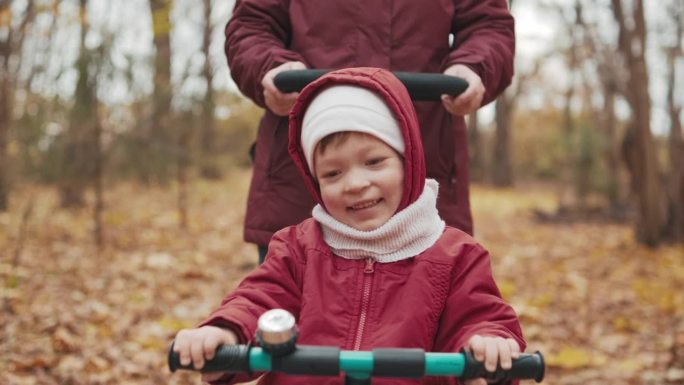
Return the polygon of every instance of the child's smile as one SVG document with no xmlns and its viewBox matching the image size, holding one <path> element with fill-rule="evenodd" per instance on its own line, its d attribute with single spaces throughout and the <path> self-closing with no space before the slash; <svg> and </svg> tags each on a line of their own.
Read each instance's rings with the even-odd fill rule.
<svg viewBox="0 0 684 385">
<path fill-rule="evenodd" d="M 314 163 L 316 176 L 319 182 L 322 200 L 329 214 L 339 221 L 358 230 L 367 231 L 373 230 L 382 225 L 396 213 L 402 197 L 404 176 L 403 160 L 394 149 L 374 136 L 358 133 L 351 133 L 348 137 L 327 147 L 324 152 L 316 151 Z"/>
<path fill-rule="evenodd" d="M 356 211 L 366 209 L 372 207 L 376 205 L 382 201 L 382 198 L 379 199 L 366 201 L 359 203 L 355 204 L 348 208 L 348 210 Z"/>
</svg>

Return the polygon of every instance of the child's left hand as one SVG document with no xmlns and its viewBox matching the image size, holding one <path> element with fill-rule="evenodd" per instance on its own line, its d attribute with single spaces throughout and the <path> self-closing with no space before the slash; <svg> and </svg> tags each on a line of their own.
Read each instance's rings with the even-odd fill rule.
<svg viewBox="0 0 684 385">
<path fill-rule="evenodd" d="M 505 370 L 511 369 L 512 365 L 512 359 L 518 358 L 520 353 L 520 348 L 516 340 L 509 338 L 475 335 L 469 339 L 466 349 L 472 353 L 477 361 L 484 362 L 487 372 L 494 372 L 497 367 L 497 363 Z M 465 381 L 465 385 L 487 385 L 485 378 L 479 378 Z"/>
</svg>

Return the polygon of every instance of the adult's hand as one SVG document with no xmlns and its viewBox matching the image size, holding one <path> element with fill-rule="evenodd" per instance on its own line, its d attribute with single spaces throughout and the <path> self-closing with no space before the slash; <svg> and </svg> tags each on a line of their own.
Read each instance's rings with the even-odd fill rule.
<svg viewBox="0 0 684 385">
<path fill-rule="evenodd" d="M 467 115 L 477 110 L 481 105 L 485 92 L 485 88 L 480 77 L 467 66 L 460 64 L 455 64 L 445 70 L 444 74 L 462 78 L 467 81 L 469 86 L 463 93 L 457 96 L 446 95 L 442 95 L 442 101 L 444 106 L 451 114 L 459 116 Z"/>
<path fill-rule="evenodd" d="M 296 62 L 288 62 L 283 64 L 268 71 L 264 76 L 261 83 L 264 91 L 263 92 L 266 106 L 275 114 L 281 116 L 287 116 L 295 102 L 299 92 L 283 93 L 276 87 L 273 81 L 274 77 L 279 73 L 283 71 L 292 70 L 306 69 L 306 66 L 297 60 Z"/>
</svg>

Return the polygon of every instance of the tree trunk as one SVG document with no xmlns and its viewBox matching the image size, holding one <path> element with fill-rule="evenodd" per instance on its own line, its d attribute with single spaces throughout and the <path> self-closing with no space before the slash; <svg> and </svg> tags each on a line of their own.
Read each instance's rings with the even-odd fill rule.
<svg viewBox="0 0 684 385">
<path fill-rule="evenodd" d="M 59 183 L 60 200 L 62 208 L 78 208 L 85 206 L 85 191 L 93 175 L 94 149 L 93 136 L 95 132 L 94 126 L 97 106 L 94 88 L 90 73 L 92 61 L 92 55 L 84 44 L 88 30 L 87 9 L 87 0 L 80 0 L 80 23 L 81 27 L 80 40 L 80 53 L 76 64 L 78 77 L 74 99 L 74 104 L 71 110 L 68 130 L 61 138 L 61 162 L 62 172 Z"/>
<path fill-rule="evenodd" d="M 563 153 L 561 169 L 558 174 L 561 181 L 560 188 L 559 209 L 565 209 L 572 205 L 572 195 L 570 192 L 573 185 L 577 198 L 581 203 L 582 199 L 578 191 L 576 179 L 574 175 L 577 169 L 577 158 L 574 146 L 575 128 L 575 123 L 574 116 L 572 112 L 572 101 L 575 93 L 574 74 L 577 70 L 574 52 L 576 50 L 572 46 L 570 49 L 570 59 L 568 64 L 570 73 L 570 82 L 564 94 L 563 123 L 562 142 Z"/>
<path fill-rule="evenodd" d="M 513 185 L 513 182 L 510 145 L 510 134 L 513 106 L 513 98 L 505 92 L 497 98 L 495 109 L 495 119 L 496 125 L 494 151 L 492 162 L 492 180 L 494 185 L 498 187 L 508 187 Z"/>
<path fill-rule="evenodd" d="M 625 140 L 625 149 L 628 153 L 628 168 L 630 173 L 632 189 L 636 196 L 638 211 L 636 230 L 638 240 L 646 245 L 654 247 L 661 243 L 663 236 L 665 215 L 664 198 L 658 178 L 658 169 L 655 146 L 650 129 L 650 99 L 648 87 L 648 75 L 645 57 L 646 45 L 646 33 L 643 0 L 635 0 L 632 18 L 634 26 L 628 28 L 621 0 L 611 0 L 615 17 L 619 25 L 619 48 L 625 60 L 629 73 L 627 99 L 632 111 L 632 119 Z"/>
<path fill-rule="evenodd" d="M 568 202 L 565 193 L 566 186 L 572 186 L 577 203 L 580 207 L 584 206 L 586 195 L 582 186 L 581 158 L 579 149 L 576 146 L 577 131 L 575 121 L 572 105 L 577 91 L 576 82 L 577 73 L 580 72 L 579 63 L 578 46 L 582 44 L 578 40 L 578 25 L 582 22 L 581 7 L 581 3 L 576 0 L 574 11 L 574 21 L 569 21 L 566 28 L 571 41 L 567 53 L 567 63 L 569 71 L 569 81 L 564 94 L 563 123 L 563 134 L 564 166 L 559 172 L 562 183 L 561 186 L 561 195 L 559 209 L 562 210 L 574 204 L 574 202 Z M 566 195 L 570 198 L 570 194 Z"/>
<path fill-rule="evenodd" d="M 0 57 L 2 61 L 0 63 L 0 212 L 7 211 L 9 204 L 9 170 L 8 163 L 9 158 L 7 152 L 9 131 L 12 120 L 11 114 L 13 103 L 13 91 L 10 76 L 10 57 L 12 54 L 12 16 L 9 0 L 0 0 L 0 15 L 9 15 L 8 19 L 2 22 L 9 31 L 5 37 L 0 42 Z"/>
<path fill-rule="evenodd" d="M 467 123 L 468 129 L 468 139 L 469 163 L 470 167 L 469 174 L 472 181 L 478 182 L 482 182 L 484 178 L 484 165 L 481 135 L 479 128 L 478 115 L 477 111 L 473 111 L 468 117 Z"/>
<path fill-rule="evenodd" d="M 10 180 L 9 176 L 10 162 L 8 149 L 10 130 L 13 121 L 12 112 L 14 108 L 14 95 L 18 70 L 21 66 L 21 55 L 14 55 L 21 52 L 27 28 L 32 22 L 35 16 L 35 7 L 34 0 L 29 0 L 26 5 L 23 17 L 16 31 L 13 22 L 13 15 L 10 0 L 0 0 L 0 28 L 7 29 L 0 40 L 0 212 L 4 212 L 9 208 Z"/>
<path fill-rule="evenodd" d="M 667 107 L 671 123 L 669 139 L 669 187 L 669 216 L 668 221 L 670 232 L 669 236 L 676 241 L 684 241 L 684 139 L 682 135 L 682 126 L 680 118 L 682 108 L 676 104 L 675 95 L 675 88 L 677 83 L 676 72 L 676 63 L 682 56 L 682 41 L 684 37 L 684 8 L 680 5 L 679 10 L 673 9 L 671 13 L 676 26 L 676 37 L 675 44 L 668 49 L 667 61 L 668 67 L 668 78 Z"/>
<path fill-rule="evenodd" d="M 495 120 L 496 126 L 494 142 L 494 150 L 492 158 L 492 168 L 491 172 L 493 184 L 498 187 L 508 187 L 513 185 L 513 177 L 511 153 L 511 142 L 510 135 L 512 115 L 514 107 L 514 100 L 520 92 L 521 87 L 520 85 L 513 95 L 507 95 L 507 92 L 502 93 L 496 100 L 495 109 Z M 509 10 L 513 5 L 513 0 L 508 0 Z"/>
<path fill-rule="evenodd" d="M 179 150 L 177 159 L 176 178 L 178 188 L 177 201 L 177 209 L 180 229 L 188 229 L 188 204 L 189 186 L 188 182 L 191 162 L 190 149 L 191 140 L 193 131 L 190 129 L 194 117 L 192 112 L 187 112 L 182 116 L 183 128 L 179 130 L 178 137 L 178 146 Z"/>
<path fill-rule="evenodd" d="M 620 182 L 618 170 L 620 165 L 619 152 L 619 140 L 617 135 L 617 131 L 615 115 L 615 99 L 616 91 L 614 86 L 607 84 L 604 87 L 604 98 L 603 125 L 608 148 L 607 149 L 605 155 L 608 172 L 607 195 L 611 210 L 617 210 L 622 204 L 622 200 L 620 196 Z"/>
<path fill-rule="evenodd" d="M 205 23 L 204 28 L 202 50 L 205 60 L 202 73 L 206 83 L 207 87 L 202 105 L 201 146 L 201 168 L 200 172 L 203 177 L 209 179 L 220 179 L 221 173 L 219 168 L 216 163 L 215 128 L 214 114 L 215 110 L 215 99 L 212 85 L 213 79 L 213 70 L 211 64 L 210 46 L 212 30 L 211 15 L 211 0 L 203 0 L 204 6 L 204 17 Z"/>
<path fill-rule="evenodd" d="M 514 112 L 516 107 L 516 101 L 523 93 L 529 80 L 537 74 L 539 69 L 540 61 L 536 61 L 533 68 L 529 72 L 521 73 L 517 76 L 517 81 L 503 93 L 498 97 L 495 106 L 495 120 L 496 126 L 494 142 L 494 152 L 492 158 L 492 180 L 494 185 L 501 187 L 512 186 L 514 182 L 513 171 L 511 130 Z"/>
<path fill-rule="evenodd" d="M 95 150 L 94 179 L 94 188 L 95 202 L 93 214 L 94 226 L 94 237 L 95 243 L 98 249 L 102 249 L 105 243 L 104 236 L 104 227 L 102 217 L 102 213 L 104 209 L 104 159 L 102 145 L 102 125 L 98 117 L 95 123 L 95 136 L 94 140 Z"/>
<path fill-rule="evenodd" d="M 9 204 L 9 194 L 10 190 L 8 172 L 9 172 L 7 151 L 8 135 L 9 129 L 11 122 L 11 114 L 10 116 L 11 107 L 10 94 L 11 92 L 9 83 L 6 78 L 6 73 L 3 67 L 3 71 L 2 79 L 0 83 L 0 212 L 7 211 Z"/>
<path fill-rule="evenodd" d="M 171 28 L 170 13 L 172 6 L 172 0 L 150 0 L 150 6 L 152 18 L 153 36 L 153 41 L 156 52 L 155 59 L 154 89 L 152 99 L 152 110 L 149 128 L 145 139 L 147 143 L 148 161 L 144 163 L 143 176 L 145 180 L 150 181 L 153 176 L 160 181 L 166 181 L 169 175 L 169 169 L 172 165 L 171 160 L 174 158 L 167 149 L 172 146 L 170 120 L 170 115 L 172 94 L 171 79 L 171 58 L 170 35 Z"/>
<path fill-rule="evenodd" d="M 606 145 L 603 151 L 603 158 L 608 171 L 606 177 L 606 189 L 605 194 L 608 200 L 611 212 L 619 215 L 624 206 L 624 197 L 621 193 L 623 190 L 619 171 L 621 167 L 620 156 L 620 149 L 615 112 L 615 99 L 620 90 L 620 74 L 623 66 L 616 61 L 616 56 L 619 54 L 613 44 L 607 46 L 602 43 L 596 32 L 595 25 L 589 25 L 585 22 L 582 2 L 578 0 L 575 5 L 576 15 L 575 24 L 581 33 L 583 46 L 587 50 L 583 59 L 593 60 L 597 66 L 597 74 L 601 83 L 601 90 L 603 94 L 603 105 L 601 109 L 589 108 L 594 112 L 595 119 L 602 127 L 602 135 L 605 140 Z M 591 84 L 590 79 L 584 79 L 584 84 Z"/>
</svg>

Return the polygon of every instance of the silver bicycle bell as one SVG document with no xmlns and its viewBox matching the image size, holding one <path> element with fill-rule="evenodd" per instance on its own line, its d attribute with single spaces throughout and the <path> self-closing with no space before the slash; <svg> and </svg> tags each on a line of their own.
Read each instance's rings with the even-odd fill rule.
<svg viewBox="0 0 684 385">
<path fill-rule="evenodd" d="M 259 317 L 256 334 L 256 341 L 263 350 L 273 356 L 280 356 L 288 354 L 294 350 L 298 334 L 294 316 L 284 309 L 273 309 L 264 313 Z"/>
</svg>

